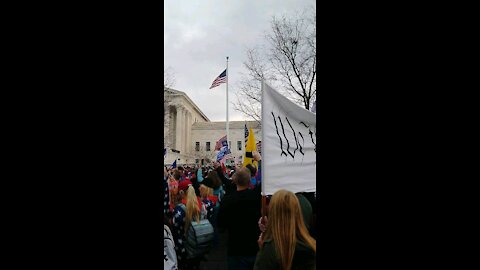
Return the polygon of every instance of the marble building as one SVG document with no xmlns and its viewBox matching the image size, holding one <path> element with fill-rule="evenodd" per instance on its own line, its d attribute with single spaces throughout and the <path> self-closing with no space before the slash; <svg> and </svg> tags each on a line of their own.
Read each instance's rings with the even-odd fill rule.
<svg viewBox="0 0 480 270">
<path fill-rule="evenodd" d="M 190 164 L 201 163 L 202 161 L 215 160 L 216 156 L 215 145 L 218 140 L 226 134 L 226 121 L 211 122 L 208 118 L 192 100 L 183 92 L 176 90 L 167 88 L 164 92 L 164 147 L 167 148 L 167 154 L 164 160 L 164 165 L 171 164 L 177 159 L 177 164 Z M 256 141 L 261 140 L 261 132 L 259 123 L 255 121 L 230 121 L 229 126 L 230 135 L 229 139 L 231 147 L 232 156 L 238 159 L 243 155 L 245 146 L 244 135 L 244 127 L 246 123 L 248 129 L 253 128 Z"/>
</svg>

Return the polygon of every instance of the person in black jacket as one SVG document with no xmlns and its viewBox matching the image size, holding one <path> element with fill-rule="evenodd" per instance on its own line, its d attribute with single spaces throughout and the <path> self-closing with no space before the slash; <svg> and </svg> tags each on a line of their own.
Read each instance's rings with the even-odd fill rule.
<svg viewBox="0 0 480 270">
<path fill-rule="evenodd" d="M 218 217 L 218 227 L 228 230 L 227 259 L 229 270 L 236 269 L 253 269 L 258 248 L 257 240 L 260 233 L 257 223 L 261 215 L 260 211 L 261 207 L 261 195 L 259 191 L 248 189 L 250 178 L 250 172 L 247 168 L 242 168 L 233 175 L 234 182 L 236 183 L 236 190 L 231 193 L 227 193 L 220 206 Z"/>
</svg>

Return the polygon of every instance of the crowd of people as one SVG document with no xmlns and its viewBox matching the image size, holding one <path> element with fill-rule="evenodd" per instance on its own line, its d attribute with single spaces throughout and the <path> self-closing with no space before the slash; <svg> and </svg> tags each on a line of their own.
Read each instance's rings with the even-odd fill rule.
<svg viewBox="0 0 480 270">
<path fill-rule="evenodd" d="M 231 167 L 216 163 L 205 166 L 189 166 L 173 168 L 164 167 L 164 179 L 163 183 L 164 197 L 163 207 L 164 221 L 164 269 L 199 269 L 201 263 L 212 250 L 218 247 L 220 231 L 228 233 L 227 251 L 228 270 L 245 269 L 286 269 L 315 269 L 316 238 L 317 238 L 315 219 L 316 198 L 314 193 L 295 193 L 285 190 L 279 190 L 266 199 L 266 206 L 262 218 L 261 176 L 261 155 L 254 151 L 253 156 L 259 167 L 248 165 L 244 168 Z"/>
</svg>

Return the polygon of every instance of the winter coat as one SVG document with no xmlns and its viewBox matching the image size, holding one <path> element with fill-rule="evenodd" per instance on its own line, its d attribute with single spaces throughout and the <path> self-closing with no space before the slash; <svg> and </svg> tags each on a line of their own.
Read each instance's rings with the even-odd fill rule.
<svg viewBox="0 0 480 270">
<path fill-rule="evenodd" d="M 254 270 L 281 270 L 281 263 L 276 253 L 275 248 L 274 242 L 271 240 L 266 240 L 262 249 L 260 249 L 256 257 L 256 261 L 254 266 Z M 314 251 L 308 246 L 302 242 L 297 242 L 293 259 L 292 266 L 291 270 L 309 270 L 316 269 L 316 256 Z"/>
</svg>

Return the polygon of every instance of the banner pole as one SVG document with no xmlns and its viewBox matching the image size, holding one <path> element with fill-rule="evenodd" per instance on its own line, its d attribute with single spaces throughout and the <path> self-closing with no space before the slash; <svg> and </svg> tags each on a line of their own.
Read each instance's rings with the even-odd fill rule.
<svg viewBox="0 0 480 270">
<path fill-rule="evenodd" d="M 264 174 L 265 169 L 264 166 L 265 163 L 263 161 L 262 165 L 261 174 L 261 182 L 262 202 L 261 214 L 262 216 L 262 222 L 265 226 L 265 221 L 264 217 L 266 216 L 266 204 L 265 183 L 265 179 L 266 181 Z M 262 79 L 261 84 L 261 94 L 262 100 L 261 113 L 261 117 L 260 121 L 261 121 L 262 136 L 261 136 L 263 144 L 265 144 L 265 133 L 262 126 L 264 114 L 264 108 L 263 104 L 264 100 L 264 82 Z M 263 158 L 262 156 L 262 160 L 264 160 Z"/>
<path fill-rule="evenodd" d="M 228 83 L 229 77 L 228 72 L 229 74 L 228 67 L 228 61 L 229 57 L 227 55 L 226 59 L 227 63 L 226 61 L 226 124 L 227 142 L 227 146 L 228 150 L 230 150 L 229 135 L 229 116 L 228 97 Z"/>
</svg>

